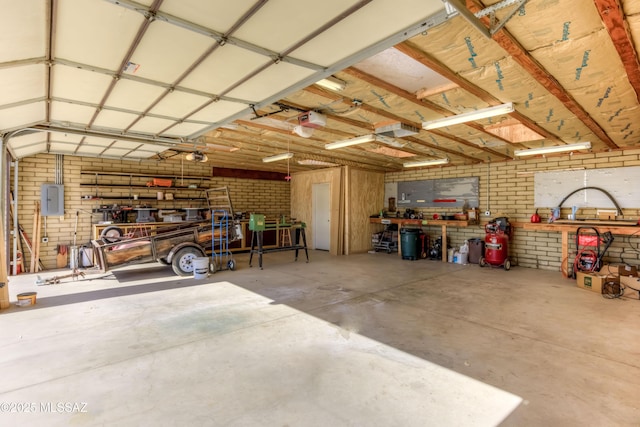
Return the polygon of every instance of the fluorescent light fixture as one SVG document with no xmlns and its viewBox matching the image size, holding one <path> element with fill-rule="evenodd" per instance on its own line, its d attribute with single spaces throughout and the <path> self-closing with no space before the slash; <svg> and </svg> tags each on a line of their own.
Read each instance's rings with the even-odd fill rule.
<svg viewBox="0 0 640 427">
<path fill-rule="evenodd" d="M 373 141 L 375 140 L 375 135 L 369 134 L 370 135 L 365 135 L 353 138 L 335 142 L 331 143 L 325 145 L 325 149 L 329 150 L 341 148 Z"/>
<path fill-rule="evenodd" d="M 186 155 L 185 158 L 188 161 L 205 162 L 208 160 L 208 156 L 205 154 L 199 151 L 194 151 L 196 152 L 191 152 Z"/>
<path fill-rule="evenodd" d="M 514 151 L 515 156 L 524 156 L 537 155 L 562 152 L 582 150 L 586 150 L 591 148 L 591 142 L 581 142 L 577 143 L 564 145 L 537 148 L 517 150 Z"/>
<path fill-rule="evenodd" d="M 424 122 L 422 124 L 422 128 L 426 130 L 438 128 L 467 122 L 486 118 L 510 113 L 514 111 L 513 103 L 508 103 L 496 106 L 465 113 L 447 117 L 440 119 Z"/>
<path fill-rule="evenodd" d="M 387 136 L 381 135 L 371 134 L 369 135 L 365 135 L 345 140 L 333 142 L 325 145 L 325 149 L 329 150 L 351 146 L 374 141 L 382 143 L 393 147 L 400 148 L 404 147 L 405 144 L 393 138 Z"/>
<path fill-rule="evenodd" d="M 335 163 L 333 163 L 319 160 L 309 159 L 305 159 L 301 160 L 298 160 L 297 163 L 301 165 L 312 166 L 339 166 Z"/>
<path fill-rule="evenodd" d="M 402 165 L 405 167 L 413 167 L 432 166 L 446 164 L 450 163 L 448 158 L 443 159 L 428 160 L 422 161 L 406 162 Z"/>
<path fill-rule="evenodd" d="M 315 83 L 316 84 L 327 89 L 335 91 L 343 91 L 346 87 L 346 82 L 335 77 L 330 76 Z"/>
<path fill-rule="evenodd" d="M 294 153 L 288 152 L 287 153 L 283 153 L 268 157 L 263 158 L 262 161 L 265 162 L 273 162 L 292 158 L 294 155 Z"/>
</svg>

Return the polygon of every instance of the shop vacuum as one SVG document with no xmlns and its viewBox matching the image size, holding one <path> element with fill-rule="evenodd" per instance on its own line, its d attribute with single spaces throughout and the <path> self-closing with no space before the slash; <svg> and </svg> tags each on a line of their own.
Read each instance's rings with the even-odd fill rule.
<svg viewBox="0 0 640 427">
<path fill-rule="evenodd" d="M 506 217 L 499 217 L 486 224 L 485 229 L 485 255 L 479 259 L 479 266 L 482 267 L 489 265 L 498 267 L 503 266 L 505 270 L 509 270 L 511 266 L 508 253 L 508 249 L 511 232 L 511 226 Z"/>
</svg>

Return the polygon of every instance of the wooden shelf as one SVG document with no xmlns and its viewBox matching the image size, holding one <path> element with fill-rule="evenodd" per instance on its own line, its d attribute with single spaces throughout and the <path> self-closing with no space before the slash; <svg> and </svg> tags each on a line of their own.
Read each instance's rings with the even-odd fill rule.
<svg viewBox="0 0 640 427">
<path fill-rule="evenodd" d="M 128 188 L 147 189 L 155 191 L 158 191 L 162 189 L 171 190 L 183 190 L 202 191 L 207 189 L 210 187 L 199 187 L 177 186 L 166 187 L 154 186 L 140 185 L 118 184 L 105 184 L 85 183 L 81 183 L 80 186 L 90 187 L 94 187 L 117 188 Z"/>
<path fill-rule="evenodd" d="M 201 198 L 175 197 L 175 195 L 173 199 L 164 199 L 158 200 L 157 197 L 138 197 L 138 199 L 135 199 L 131 196 L 96 196 L 98 197 L 84 198 L 80 199 L 89 201 L 110 200 L 129 200 L 133 201 L 138 200 L 153 200 L 162 202 L 181 201 L 206 201 L 206 198 Z"/>
<path fill-rule="evenodd" d="M 131 173 L 121 172 L 99 171 L 90 171 L 84 170 L 79 173 L 82 175 L 107 176 L 135 177 L 156 178 L 170 178 L 178 180 L 179 179 L 189 179 L 193 180 L 197 179 L 206 180 L 212 180 L 212 177 L 204 176 L 180 175 L 165 175 L 153 174 Z"/>
<path fill-rule="evenodd" d="M 104 171 L 82 170 L 81 175 L 96 177 L 95 181 L 80 183 L 80 187 L 88 187 L 93 189 L 91 197 L 82 197 L 81 200 L 94 201 L 110 200 L 125 201 L 143 200 L 148 201 L 155 200 L 163 205 L 179 204 L 185 202 L 197 202 L 201 204 L 207 200 L 204 193 L 210 187 L 203 187 L 203 182 L 210 181 L 212 177 L 188 175 L 170 175 L 126 172 Z M 149 186 L 144 178 L 156 178 L 171 179 L 171 183 L 175 184 L 184 180 L 191 181 L 191 185 Z M 183 195 L 185 191 L 190 192 L 182 196 L 173 195 L 171 199 L 158 199 L 156 194 L 151 195 L 148 193 L 165 192 L 179 192 Z M 101 183 L 99 177 L 120 177 L 113 183 Z M 114 189 L 115 195 L 99 194 L 109 192 L 109 189 Z M 134 193 L 148 194 L 144 196 L 140 196 L 136 199 L 133 198 Z M 193 197 L 189 197 L 190 193 Z"/>
<path fill-rule="evenodd" d="M 596 228 L 601 232 L 605 232 L 609 231 L 613 234 L 624 235 L 630 235 L 640 233 L 640 226 L 627 222 L 620 221 L 620 225 L 615 225 L 616 221 L 601 221 L 603 222 L 594 221 L 589 222 L 581 221 L 563 222 L 561 223 L 538 223 L 520 222 L 510 223 L 515 227 L 519 227 L 528 230 L 559 232 L 575 232 L 578 227 L 592 227 Z"/>
</svg>

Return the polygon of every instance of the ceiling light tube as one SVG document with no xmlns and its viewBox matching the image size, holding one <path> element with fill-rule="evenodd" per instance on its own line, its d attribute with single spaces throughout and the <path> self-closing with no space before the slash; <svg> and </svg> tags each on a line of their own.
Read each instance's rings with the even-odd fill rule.
<svg viewBox="0 0 640 427">
<path fill-rule="evenodd" d="M 288 152 L 266 157 L 261 160 L 266 163 L 269 162 L 273 162 L 292 158 L 294 155 L 294 153 Z"/>
<path fill-rule="evenodd" d="M 422 161 L 406 162 L 402 165 L 405 167 L 413 167 L 432 166 L 446 164 L 450 163 L 448 158 L 443 159 L 428 160 Z"/>
<path fill-rule="evenodd" d="M 298 160 L 297 163 L 301 165 L 314 166 L 338 166 L 338 164 L 319 160 L 309 159 L 304 159 L 302 160 Z"/>
<path fill-rule="evenodd" d="M 316 84 L 327 89 L 335 91 L 343 91 L 346 87 L 346 82 L 332 76 L 330 76 L 315 83 Z"/>
<path fill-rule="evenodd" d="M 591 142 L 581 142 L 579 143 L 571 144 L 555 146 L 535 148 L 529 149 L 515 150 L 514 153 L 515 156 L 525 156 L 546 154 L 580 150 L 586 150 L 591 148 Z"/>
<path fill-rule="evenodd" d="M 474 111 L 425 122 L 422 123 L 422 128 L 428 130 L 448 126 L 491 117 L 510 113 L 514 111 L 513 103 L 512 102 L 500 105 Z"/>
<path fill-rule="evenodd" d="M 373 141 L 375 140 L 375 135 L 369 134 L 370 135 L 365 135 L 353 138 L 335 142 L 331 143 L 325 145 L 325 149 L 329 150 L 341 148 Z"/>
</svg>

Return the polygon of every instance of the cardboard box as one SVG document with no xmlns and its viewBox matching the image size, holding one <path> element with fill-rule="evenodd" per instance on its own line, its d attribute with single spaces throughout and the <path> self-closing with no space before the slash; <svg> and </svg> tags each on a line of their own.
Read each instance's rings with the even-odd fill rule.
<svg viewBox="0 0 640 427">
<path fill-rule="evenodd" d="M 624 288 L 623 298 L 635 299 L 636 300 L 640 299 L 640 277 L 638 277 L 638 272 L 636 267 L 632 266 L 620 266 L 619 269 L 620 273 L 619 280 L 620 278 L 620 283 Z"/>
<path fill-rule="evenodd" d="M 589 290 L 601 294 L 603 293 L 603 288 L 608 293 L 616 293 L 619 291 L 620 281 L 619 277 L 616 275 L 596 273 L 592 274 L 583 272 L 576 272 L 576 285 L 581 288 Z"/>
<path fill-rule="evenodd" d="M 616 219 L 618 212 L 617 210 L 597 210 L 597 216 L 599 220 L 616 220 Z"/>
</svg>

